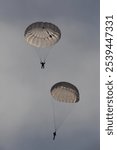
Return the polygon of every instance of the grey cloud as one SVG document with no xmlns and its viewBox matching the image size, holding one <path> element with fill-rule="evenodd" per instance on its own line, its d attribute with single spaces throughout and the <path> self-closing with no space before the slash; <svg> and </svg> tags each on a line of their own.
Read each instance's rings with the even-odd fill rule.
<svg viewBox="0 0 117 150">
<path fill-rule="evenodd" d="M 4 150 L 22 150 L 53 149 L 60 150 L 58 149 L 89 150 L 93 150 L 91 149 L 99 150 L 99 75 L 99 0 L 75 1 L 58 1 L 50 0 L 46 1 L 30 0 L 8 0 L 10 1 L 2 0 L 0 7 L 0 13 L 1 19 L 0 23 L 1 29 L 0 39 L 1 43 L 0 60 L 0 92 L 1 90 L 0 99 L 0 118 L 1 122 L 0 127 L 0 148 Z M 62 32 L 62 36 L 61 39 L 50 52 L 47 61 L 45 70 L 40 69 L 39 59 L 35 52 L 33 47 L 29 46 L 25 41 L 23 36 L 26 26 L 36 20 L 44 20 L 51 21 L 58 25 Z M 60 81 L 67 81 L 77 86 L 80 92 L 80 101 L 74 108 L 57 133 L 56 141 L 53 144 L 52 137 L 53 128 L 52 111 L 50 89 L 52 85 Z"/>
<path fill-rule="evenodd" d="M 71 1 L 72 0 L 65 1 L 63 2 L 62 0 L 58 1 L 50 0 L 46 1 L 46 0 L 37 0 L 33 1 L 25 0 L 18 1 L 20 0 L 9 0 L 9 2 L 5 1 L 2 1 L 0 6 L 1 8 L 1 14 L 3 15 L 1 16 L 3 19 L 3 16 L 10 21 L 10 20 L 12 21 L 21 22 L 25 20 L 38 20 L 42 19 L 46 20 L 50 19 L 57 20 L 57 18 L 62 18 L 65 20 L 71 20 L 83 22 L 88 22 L 96 25 L 97 27 L 97 22 L 99 22 L 99 2 L 98 0 L 92 1 L 94 0 L 80 1 L 82 0 L 76 1 L 77 0 Z M 3 8 L 4 6 L 4 9 L 2 9 Z"/>
</svg>

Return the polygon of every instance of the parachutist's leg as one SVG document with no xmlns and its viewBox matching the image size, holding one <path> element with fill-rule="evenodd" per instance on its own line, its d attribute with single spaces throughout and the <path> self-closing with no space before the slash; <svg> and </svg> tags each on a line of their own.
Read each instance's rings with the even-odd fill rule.
<svg viewBox="0 0 117 150">
<path fill-rule="evenodd" d="M 55 136 L 53 136 L 53 140 L 55 140 Z"/>
<path fill-rule="evenodd" d="M 44 68 L 42 64 L 41 69 L 43 69 Z"/>
</svg>

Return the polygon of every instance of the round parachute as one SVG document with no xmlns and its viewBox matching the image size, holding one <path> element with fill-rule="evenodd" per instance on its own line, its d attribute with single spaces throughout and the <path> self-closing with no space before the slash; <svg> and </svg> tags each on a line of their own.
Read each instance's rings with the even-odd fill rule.
<svg viewBox="0 0 117 150">
<path fill-rule="evenodd" d="M 37 22 L 33 23 L 27 27 L 25 31 L 24 36 L 26 40 L 30 45 L 40 48 L 47 48 L 57 43 L 61 37 L 61 32 L 59 28 L 55 25 L 51 23 L 45 22 Z"/>
<path fill-rule="evenodd" d="M 51 91 L 51 94 L 55 100 L 62 102 L 69 103 L 75 103 L 79 101 L 79 92 L 77 88 L 72 84 L 67 82 L 60 82 L 58 83 L 57 83 L 52 87 L 50 93 Z"/>
</svg>

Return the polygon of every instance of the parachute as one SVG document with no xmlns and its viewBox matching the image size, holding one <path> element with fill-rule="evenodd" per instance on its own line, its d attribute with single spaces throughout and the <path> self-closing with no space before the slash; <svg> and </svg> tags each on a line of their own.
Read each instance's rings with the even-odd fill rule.
<svg viewBox="0 0 117 150">
<path fill-rule="evenodd" d="M 45 22 L 37 22 L 33 23 L 27 27 L 25 31 L 24 36 L 27 42 L 31 45 L 40 48 L 38 47 L 43 48 L 47 48 L 51 46 L 56 44 L 59 40 L 61 37 L 61 33 L 59 28 L 55 25 L 51 23 Z"/>
<path fill-rule="evenodd" d="M 58 82 L 60 83 L 56 83 L 51 89 L 51 94 L 55 100 L 59 101 L 60 102 L 71 103 L 75 103 L 79 101 L 79 92 L 77 88 L 72 84 L 67 82 Z"/>
<path fill-rule="evenodd" d="M 60 40 L 61 36 L 61 32 L 59 28 L 55 25 L 51 23 L 47 22 L 37 22 L 33 23 L 27 27 L 24 33 L 24 37 L 28 44 L 37 48 L 38 48 L 38 51 L 36 51 L 38 56 L 39 56 L 40 60 L 45 62 L 46 59 L 51 49 L 49 48 L 52 47 L 54 45 Z"/>
<path fill-rule="evenodd" d="M 78 89 L 72 84 L 67 82 L 59 82 L 55 84 L 51 87 L 50 91 L 52 98 L 53 96 L 52 104 L 53 112 L 53 116 L 54 130 L 57 131 L 62 125 L 65 121 L 76 105 L 77 101 L 78 103 L 80 98 Z"/>
</svg>

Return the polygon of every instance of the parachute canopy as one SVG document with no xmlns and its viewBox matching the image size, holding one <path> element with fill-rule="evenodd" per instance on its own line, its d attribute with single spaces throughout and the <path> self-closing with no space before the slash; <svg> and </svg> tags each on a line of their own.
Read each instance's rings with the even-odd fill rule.
<svg viewBox="0 0 117 150">
<path fill-rule="evenodd" d="M 61 32 L 59 28 L 55 25 L 51 23 L 45 22 L 37 22 L 33 23 L 27 27 L 25 31 L 24 36 L 27 42 L 31 45 L 40 48 L 38 47 L 43 48 L 47 48 L 57 43 L 61 37 Z"/>
<path fill-rule="evenodd" d="M 55 100 L 62 102 L 71 103 L 75 103 L 79 101 L 79 92 L 77 88 L 72 84 L 67 82 L 58 82 L 60 83 L 56 83 L 56 84 L 52 86 L 51 91 L 50 89 L 51 94 Z"/>
</svg>

